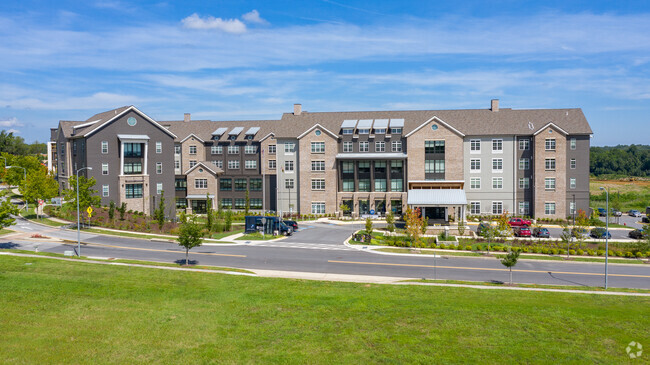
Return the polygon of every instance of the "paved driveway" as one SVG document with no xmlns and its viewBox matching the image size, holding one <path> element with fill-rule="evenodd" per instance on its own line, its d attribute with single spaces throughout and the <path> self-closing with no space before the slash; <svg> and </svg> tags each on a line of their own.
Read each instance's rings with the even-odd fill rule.
<svg viewBox="0 0 650 365">
<path fill-rule="evenodd" d="M 327 223 L 305 222 L 298 222 L 299 228 L 293 235 L 283 240 L 283 242 L 292 243 L 332 244 L 336 244 L 343 245 L 343 241 L 349 237 L 354 231 L 363 228 L 363 224 L 345 225 L 338 225 Z"/>
</svg>

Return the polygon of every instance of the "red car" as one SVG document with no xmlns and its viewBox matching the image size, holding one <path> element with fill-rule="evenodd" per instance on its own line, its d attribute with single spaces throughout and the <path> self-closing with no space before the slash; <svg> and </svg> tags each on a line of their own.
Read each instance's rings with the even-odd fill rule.
<svg viewBox="0 0 650 365">
<path fill-rule="evenodd" d="M 514 235 L 517 237 L 531 237 L 531 231 L 529 228 L 525 227 L 521 227 L 514 230 Z"/>
<path fill-rule="evenodd" d="M 508 223 L 511 227 L 528 227 L 532 224 L 530 220 L 525 220 L 527 219 L 513 217 L 513 218 L 510 219 Z"/>
</svg>

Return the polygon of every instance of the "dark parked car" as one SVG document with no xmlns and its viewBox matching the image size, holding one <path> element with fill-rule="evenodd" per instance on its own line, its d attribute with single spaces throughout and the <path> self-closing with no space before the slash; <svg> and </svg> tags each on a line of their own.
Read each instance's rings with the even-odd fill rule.
<svg viewBox="0 0 650 365">
<path fill-rule="evenodd" d="M 611 234 L 608 232 L 603 228 L 593 228 L 590 232 L 590 236 L 597 239 L 603 239 L 607 238 L 611 239 Z"/>
<path fill-rule="evenodd" d="M 634 230 L 629 232 L 629 237 L 635 239 L 642 239 L 643 237 L 643 231 L 639 230 L 641 229 L 636 229 Z"/>
<path fill-rule="evenodd" d="M 650 217 L 646 216 L 647 217 L 642 217 L 642 223 L 650 223 Z"/>
<path fill-rule="evenodd" d="M 533 233 L 532 231 L 533 236 L 543 238 L 550 238 L 550 233 L 547 228 L 534 228 Z"/>
<path fill-rule="evenodd" d="M 478 225 L 477 230 L 477 234 L 478 236 L 482 236 L 484 235 L 484 231 L 490 228 L 491 227 L 489 223 L 482 222 Z"/>
<path fill-rule="evenodd" d="M 598 212 L 599 216 L 606 216 L 607 214 L 607 210 L 604 208 L 598 208 Z"/>
<path fill-rule="evenodd" d="M 517 237 L 531 237 L 531 232 L 530 228 L 526 227 L 519 227 L 514 229 L 514 235 Z"/>
<path fill-rule="evenodd" d="M 298 225 L 296 221 L 290 220 L 284 220 L 283 222 L 287 225 L 291 227 L 292 227 L 294 232 L 298 229 Z"/>
</svg>

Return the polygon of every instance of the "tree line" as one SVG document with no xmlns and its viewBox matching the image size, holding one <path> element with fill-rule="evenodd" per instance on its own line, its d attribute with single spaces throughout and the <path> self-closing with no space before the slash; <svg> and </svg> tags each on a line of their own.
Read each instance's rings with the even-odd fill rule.
<svg viewBox="0 0 650 365">
<path fill-rule="evenodd" d="M 650 177 L 650 145 L 636 145 L 623 145 L 600 147 L 590 147 L 590 173 L 596 177 L 607 177 L 608 175 L 612 177 L 634 176 L 641 177 Z"/>
<path fill-rule="evenodd" d="M 8 132 L 3 129 L 0 133 L 0 152 L 4 152 L 13 155 L 23 156 L 30 155 L 45 154 L 47 151 L 46 143 L 41 143 L 36 141 L 28 145 L 21 136 L 14 136 L 13 132 Z"/>
</svg>

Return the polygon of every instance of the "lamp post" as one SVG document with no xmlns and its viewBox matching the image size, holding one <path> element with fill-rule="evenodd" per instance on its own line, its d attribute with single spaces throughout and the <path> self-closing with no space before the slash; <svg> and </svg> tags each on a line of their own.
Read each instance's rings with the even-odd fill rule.
<svg viewBox="0 0 650 365">
<path fill-rule="evenodd" d="M 5 161 L 5 168 L 20 168 L 24 170 L 24 179 L 26 183 L 26 169 L 20 166 L 6 166 L 6 158 Z M 28 211 L 28 202 L 25 198 L 25 207 L 27 213 Z M 4 157 L 3 158 L 4 160 Z"/>
<path fill-rule="evenodd" d="M 82 168 L 77 170 L 76 172 L 76 176 L 77 204 L 77 238 L 78 248 L 77 252 L 79 258 L 80 256 L 80 213 L 79 192 L 79 172 L 85 169 L 90 170 L 92 170 L 92 167 L 84 167 Z"/>
<path fill-rule="evenodd" d="M 608 205 L 609 197 L 609 193 L 608 188 L 600 187 L 600 190 L 604 190 L 606 193 L 606 229 L 605 236 L 606 240 L 605 261 L 605 289 L 609 288 L 608 287 L 608 236 L 609 238 L 608 223 L 609 209 Z"/>
</svg>

